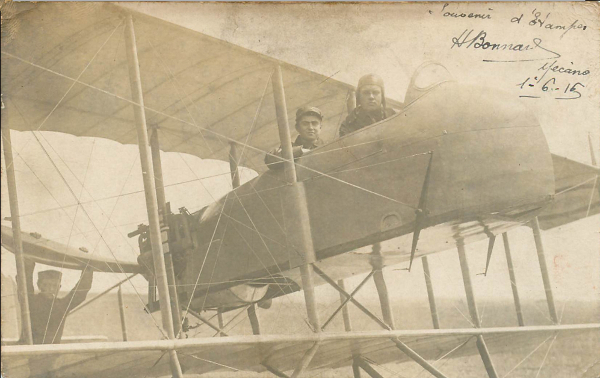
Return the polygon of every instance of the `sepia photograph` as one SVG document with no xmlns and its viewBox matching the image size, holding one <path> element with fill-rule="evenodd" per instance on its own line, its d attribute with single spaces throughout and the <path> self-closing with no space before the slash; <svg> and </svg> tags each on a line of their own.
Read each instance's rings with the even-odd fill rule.
<svg viewBox="0 0 600 378">
<path fill-rule="evenodd" d="M 1 1 L 1 378 L 162 377 L 279 378 L 600 378 L 600 2 L 34 2 Z"/>
</svg>

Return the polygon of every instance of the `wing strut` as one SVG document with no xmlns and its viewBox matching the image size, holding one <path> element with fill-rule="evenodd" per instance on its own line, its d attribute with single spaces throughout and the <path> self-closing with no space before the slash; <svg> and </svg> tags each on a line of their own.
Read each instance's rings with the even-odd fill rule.
<svg viewBox="0 0 600 378">
<path fill-rule="evenodd" d="M 392 315 L 391 305 L 388 294 L 386 283 L 384 279 L 382 270 L 384 265 L 380 250 L 375 243 L 373 250 L 374 258 L 372 264 L 374 271 L 379 271 L 381 274 L 378 279 L 374 277 L 379 296 L 382 313 L 388 326 L 391 330 L 395 329 Z M 397 348 L 431 374 L 437 378 L 447 378 L 446 376 L 416 352 L 409 347 L 398 338 L 391 338 Z M 429 180 L 429 175 L 432 155 L 431 155 L 427 171 L 421 198 L 419 205 L 419 209 L 424 210 L 421 214 L 425 214 L 426 210 L 426 203 L 425 199 L 427 195 L 427 188 Z M 412 244 L 416 249 L 416 242 Z M 419 223 L 417 220 L 417 229 Z"/>
<path fill-rule="evenodd" d="M 358 357 L 354 359 L 354 364 L 364 370 L 370 377 L 375 378 L 383 378 L 383 376 L 376 371 L 371 365 L 362 358 Z"/>
<path fill-rule="evenodd" d="M 476 306 L 474 294 L 470 276 L 469 267 L 464 245 L 464 241 L 461 239 L 457 239 L 457 246 L 465 290 L 469 310 L 473 323 L 476 328 L 481 328 L 480 320 Z M 476 342 L 478 350 L 488 375 L 491 378 L 499 378 L 492 361 L 484 339 L 482 335 L 477 335 Z"/>
<path fill-rule="evenodd" d="M 373 257 L 371 261 L 374 273 L 373 278 L 380 300 L 383 319 L 388 326 L 392 329 L 395 329 L 395 324 L 389 298 L 387 287 L 383 273 L 383 257 L 381 253 L 381 247 L 380 243 L 374 243 L 372 251 Z"/>
<path fill-rule="evenodd" d="M 344 306 L 342 309 L 342 313 L 345 331 L 350 332 L 352 331 L 352 324 L 348 309 L 348 306 Z M 340 288 L 345 291 L 346 290 L 345 286 L 345 282 L 344 279 L 340 279 L 337 283 Z M 341 292 L 339 293 L 340 299 L 340 303 L 344 303 L 344 302 L 346 298 Z"/>
<path fill-rule="evenodd" d="M 126 323 L 125 314 L 124 304 L 123 299 L 122 288 L 119 284 L 118 293 L 117 291 L 118 296 L 118 300 L 120 319 L 121 323 L 122 337 L 123 341 L 127 341 L 128 340 L 128 336 Z"/>
<path fill-rule="evenodd" d="M 424 256 L 421 258 L 422 262 L 425 279 L 428 296 L 430 307 L 431 316 L 434 329 L 439 329 L 439 321 L 435 299 L 429 266 L 427 256 Z"/>
<path fill-rule="evenodd" d="M 156 191 L 154 177 L 154 171 L 151 160 L 151 155 L 144 107 L 144 103 L 135 35 L 132 16 L 128 14 L 126 23 L 125 36 L 131 90 L 134 103 L 134 112 L 137 131 L 146 203 L 149 221 L 149 228 L 156 280 L 159 296 L 162 322 L 169 339 L 175 339 L 173 320 L 170 304 L 170 298 L 163 249 Z M 175 349 L 169 351 L 171 371 L 173 377 L 182 378 L 183 374 Z"/>
<path fill-rule="evenodd" d="M 174 332 L 177 337 L 182 337 L 181 326 L 181 318 L 178 294 L 177 289 L 177 280 L 174 271 L 172 255 L 170 251 L 168 236 L 169 227 L 168 220 L 169 212 L 166 200 L 163 177 L 159 143 L 158 128 L 153 129 L 150 138 L 150 144 L 155 183 L 159 214 L 162 244 L 166 271 L 170 297 L 170 304 L 173 318 Z"/>
<path fill-rule="evenodd" d="M 537 252 L 538 259 L 542 276 L 549 312 L 553 322 L 557 325 L 559 323 L 554 301 L 553 294 L 546 263 L 544 249 L 539 224 L 538 217 L 536 217 L 529 223 L 532 229 Z"/>
<path fill-rule="evenodd" d="M 509 242 L 508 236 L 506 232 L 502 234 L 503 238 L 504 246 L 508 268 L 511 285 L 515 307 L 518 322 L 519 326 L 524 326 L 524 322 L 522 312 L 516 280 L 512 259 Z"/>
<path fill-rule="evenodd" d="M 231 179 L 232 181 L 232 188 L 235 189 L 240 186 L 240 175 L 239 171 L 240 155 L 237 143 L 233 142 L 230 142 L 230 151 L 229 158 Z M 247 311 L 248 318 L 250 322 L 253 334 L 256 335 L 261 335 L 260 319 L 258 313 L 257 305 L 253 303 L 248 306 Z M 286 374 L 273 367 L 265 360 L 260 363 L 263 367 L 276 376 L 282 378 L 289 378 Z M 218 321 L 220 329 L 223 329 L 223 316 L 221 310 L 217 310 Z M 263 354 L 263 349 L 262 345 L 258 347 L 262 356 Z M 221 336 L 225 336 L 227 335 L 221 332 Z"/>
<path fill-rule="evenodd" d="M 288 233 L 288 241 L 290 250 L 299 250 L 303 261 L 300 267 L 302 283 L 309 322 L 314 332 L 320 334 L 321 330 L 314 290 L 313 264 L 316 260 L 304 187 L 302 183 L 298 183 L 296 173 L 289 127 L 281 67 L 276 65 L 272 82 L 278 128 L 284 162 L 284 169 L 285 179 L 288 184 L 292 210 L 298 222 L 298 228 Z M 320 344 L 316 343 L 307 352 L 291 377 L 295 377 L 301 374 L 308 366 Z"/>
<path fill-rule="evenodd" d="M 18 292 L 20 296 L 19 301 L 21 306 L 22 332 L 23 341 L 30 345 L 33 344 L 28 295 L 27 281 L 25 270 L 21 233 L 20 218 L 15 175 L 10 130 L 6 125 L 2 125 L 2 132 L 5 161 L 9 198 L 9 204 L 10 208 L 13 234 L 15 259 L 16 263 Z"/>
<path fill-rule="evenodd" d="M 340 299 L 344 298 L 341 305 L 328 320 L 325 324 L 326 326 L 341 309 L 345 307 L 350 300 L 361 310 L 375 321 L 379 325 L 386 330 L 391 331 L 394 329 L 373 314 L 355 299 L 354 296 L 374 273 L 377 269 L 378 263 L 374 261 L 373 266 L 374 268 L 350 295 L 348 293 L 315 265 L 313 265 L 315 272 L 340 293 Z M 391 337 L 391 340 L 396 346 L 400 350 L 410 358 L 434 376 L 438 378 L 447 378 L 446 376 L 404 343 L 398 337 Z M 359 362 L 360 356 L 354 356 L 353 370 L 355 378 L 360 376 L 359 366 L 370 375 L 372 374 L 363 367 L 364 363 Z M 391 310 L 391 306 L 388 295 L 379 295 L 382 309 L 387 308 Z M 385 287 L 385 282 L 382 275 L 380 284 Z M 351 327 L 346 327 L 347 332 Z M 389 319 L 393 324 L 393 319 Z M 383 266 L 382 261 L 380 266 Z M 387 294 L 387 287 L 385 291 Z"/>
</svg>

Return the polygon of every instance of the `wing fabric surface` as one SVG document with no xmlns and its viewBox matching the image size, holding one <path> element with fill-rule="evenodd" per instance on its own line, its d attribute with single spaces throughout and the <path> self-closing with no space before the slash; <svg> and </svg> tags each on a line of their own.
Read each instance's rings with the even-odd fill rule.
<svg viewBox="0 0 600 378">
<path fill-rule="evenodd" d="M 22 238 L 24 254 L 26 257 L 38 263 L 63 268 L 82 270 L 88 266 L 94 268 L 95 271 L 114 273 L 138 273 L 142 271 L 141 267 L 136 262 L 126 261 L 121 261 L 111 258 L 99 256 L 80 249 L 68 246 L 64 244 L 43 238 L 39 234 L 22 232 Z M 2 246 L 14 254 L 14 248 L 12 228 L 1 225 Z"/>
<path fill-rule="evenodd" d="M 5 371 L 8 376 L 20 376 L 26 372 L 30 363 L 33 369 L 51 366 L 57 377 L 125 377 L 160 376 L 169 374 L 169 363 L 165 352 L 176 348 L 185 373 L 205 373 L 218 370 L 244 370 L 265 371 L 262 362 L 281 371 L 292 370 L 305 352 L 316 342 L 320 342 L 319 350 L 309 366 L 310 370 L 342 367 L 352 365 L 352 355 L 360 355 L 379 364 L 395 361 L 399 362 L 408 361 L 407 357 L 396 348 L 390 339 L 395 336 L 426 359 L 437 359 L 441 355 L 464 343 L 466 347 L 457 349 L 450 358 L 478 353 L 471 338 L 478 334 L 485 334 L 487 346 L 495 353 L 512 350 L 518 345 L 535 345 L 558 332 L 572 334 L 600 330 L 600 324 L 581 325 L 471 329 L 360 332 L 313 335 L 266 336 L 245 336 L 180 340 L 142 341 L 122 343 L 97 343 L 70 345 L 8 346 L 3 348 L 3 359 Z M 31 370 L 32 376 L 40 372 Z"/>
<path fill-rule="evenodd" d="M 557 155 L 552 154 L 555 174 L 556 192 L 554 200 L 538 217 L 541 228 L 545 230 L 561 226 L 592 215 L 600 213 L 600 184 L 598 180 L 600 169 L 595 167 L 577 162 Z"/>
<path fill-rule="evenodd" d="M 228 160 L 230 142 L 248 143 L 242 164 L 258 171 L 264 171 L 263 154 L 279 144 L 272 90 L 270 78 L 276 63 L 282 67 L 290 127 L 293 128 L 296 109 L 305 105 L 317 106 L 324 112 L 323 137 L 330 140 L 336 133 L 345 111 L 345 100 L 350 86 L 326 77 L 178 26 L 142 14 L 134 14 L 133 18 L 141 73 L 143 93 L 148 127 L 158 127 L 161 133 L 161 150 L 188 153 L 203 158 Z M 37 4 L 34 8 L 19 15 L 17 38 L 2 38 L 2 94 L 6 107 L 2 112 L 2 120 L 12 129 L 22 131 L 34 130 L 62 132 L 78 136 L 107 138 L 124 144 L 137 144 L 132 106 L 124 31 L 127 14 L 119 7 L 99 4 L 76 6 L 61 4 Z"/>
</svg>

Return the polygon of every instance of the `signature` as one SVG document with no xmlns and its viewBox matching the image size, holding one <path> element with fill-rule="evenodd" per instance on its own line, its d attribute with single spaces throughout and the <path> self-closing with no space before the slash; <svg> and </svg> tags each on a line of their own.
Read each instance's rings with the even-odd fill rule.
<svg viewBox="0 0 600 378">
<path fill-rule="evenodd" d="M 503 51 L 522 52 L 540 49 L 548 52 L 551 56 L 540 58 L 523 59 L 499 60 L 484 59 L 483 62 L 522 62 L 555 59 L 562 57 L 559 53 L 550 50 L 542 45 L 542 38 L 533 38 L 532 43 L 525 44 L 523 43 L 504 43 L 490 42 L 488 39 L 487 32 L 482 30 L 472 38 L 470 38 L 474 31 L 472 28 L 471 30 L 465 29 L 460 36 L 451 38 L 452 44 L 451 48 L 469 48 L 493 51 Z"/>
</svg>

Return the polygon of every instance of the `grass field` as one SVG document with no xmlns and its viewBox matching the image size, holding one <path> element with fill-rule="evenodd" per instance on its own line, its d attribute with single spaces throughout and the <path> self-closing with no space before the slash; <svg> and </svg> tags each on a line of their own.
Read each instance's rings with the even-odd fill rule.
<svg viewBox="0 0 600 378">
<path fill-rule="evenodd" d="M 528 378 L 600 378 L 600 333 L 585 331 L 568 336 L 560 334 L 554 341 L 552 337 L 541 345 L 537 341 L 524 345 L 509 345 L 501 351 L 490 349 L 499 377 Z M 122 338 L 116 295 L 102 298 L 88 307 L 70 317 L 65 328 L 65 335 L 105 335 L 111 340 L 118 341 Z M 301 302 L 293 303 L 276 300 L 271 309 L 258 311 L 265 334 L 292 334 L 309 332 L 303 320 L 305 313 Z M 156 324 L 160 324 L 160 315 L 156 312 L 153 319 L 143 312 L 141 299 L 134 295 L 125 295 L 125 302 L 129 340 L 146 340 L 162 338 Z M 426 303 L 413 301 L 394 303 L 396 327 L 400 329 L 432 329 L 429 309 Z M 479 310 L 483 327 L 516 326 L 517 322 L 512 301 L 479 301 Z M 488 377 L 478 354 L 441 360 L 435 363 L 438 368 L 450 377 Z M 571 301 L 557 304 L 563 324 L 600 322 L 600 305 L 596 302 L 582 302 Z M 437 301 L 441 328 L 467 328 L 471 326 L 466 316 L 468 312 L 464 301 L 446 299 Z M 410 362 L 401 364 L 393 363 L 373 366 L 385 377 L 430 377 L 417 363 Z M 545 301 L 523 303 L 523 310 L 526 325 L 551 325 Z M 244 316 L 234 318 L 235 312 L 225 315 L 225 322 L 232 320 L 230 334 L 251 334 L 250 324 Z M 351 314 L 354 330 L 378 330 L 377 326 L 351 305 Z M 305 376 L 326 378 L 351 377 L 353 372 L 349 368 L 311 372 Z M 253 378 L 272 377 L 271 373 L 219 372 L 207 376 L 221 378 Z M 215 333 L 204 324 L 188 333 L 188 337 L 210 337 Z M 343 331 L 343 325 L 340 316 L 331 324 L 330 331 Z M 323 318 L 334 309 L 334 304 L 319 308 Z M 377 302 L 365 304 L 377 314 Z M 475 351 L 474 343 L 470 342 L 463 348 L 471 348 Z M 190 325 L 196 325 L 196 320 L 190 316 Z"/>
</svg>

